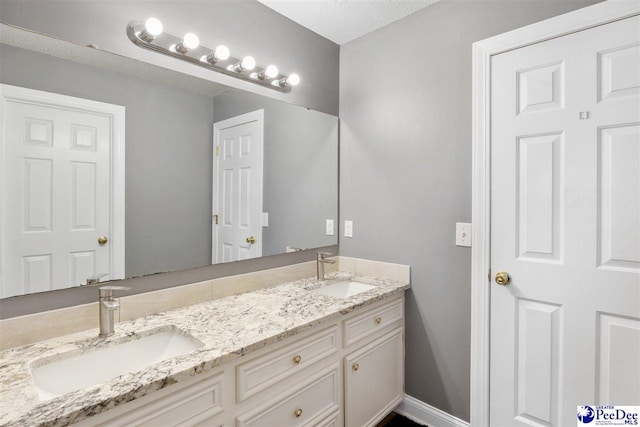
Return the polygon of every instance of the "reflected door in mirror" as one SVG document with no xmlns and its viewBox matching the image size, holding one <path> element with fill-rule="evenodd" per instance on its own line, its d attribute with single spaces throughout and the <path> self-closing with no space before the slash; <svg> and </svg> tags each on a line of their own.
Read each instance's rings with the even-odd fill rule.
<svg viewBox="0 0 640 427">
<path fill-rule="evenodd" d="M 4 128 L 2 170 L 3 213 L 2 218 L 2 297 L 59 289 L 85 284 L 88 277 L 106 273 L 106 279 L 111 271 L 111 247 L 108 242 L 111 228 L 111 157 L 113 138 L 111 118 L 91 109 L 91 102 L 83 106 L 84 100 L 4 85 L 2 89 L 4 104 L 2 122 Z"/>
<path fill-rule="evenodd" d="M 263 187 L 262 180 L 263 110 L 259 110 L 225 120 L 214 124 L 214 146 L 215 154 L 213 172 L 214 204 L 213 215 L 219 224 L 213 226 L 213 263 L 228 262 L 258 257 L 262 255 L 262 234 L 259 220 L 261 216 Z"/>
</svg>

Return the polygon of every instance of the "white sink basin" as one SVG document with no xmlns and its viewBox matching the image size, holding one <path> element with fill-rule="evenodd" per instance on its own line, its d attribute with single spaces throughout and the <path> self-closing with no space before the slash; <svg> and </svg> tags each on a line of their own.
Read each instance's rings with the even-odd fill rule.
<svg viewBox="0 0 640 427">
<path fill-rule="evenodd" d="M 368 284 L 352 281 L 344 281 L 314 289 L 313 292 L 332 297 L 344 299 L 375 288 L 375 286 Z"/>
<path fill-rule="evenodd" d="M 161 331 L 113 346 L 102 348 L 82 354 L 73 353 L 40 366 L 30 368 L 32 377 L 37 388 L 40 400 L 47 400 L 66 393 L 102 383 L 129 372 L 140 371 L 147 367 L 164 360 L 191 352 L 205 345 L 192 337 L 174 331 Z"/>
</svg>

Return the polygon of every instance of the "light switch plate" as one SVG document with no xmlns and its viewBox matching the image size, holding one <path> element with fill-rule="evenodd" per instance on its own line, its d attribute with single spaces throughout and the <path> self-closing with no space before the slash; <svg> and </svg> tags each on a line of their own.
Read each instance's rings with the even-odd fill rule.
<svg viewBox="0 0 640 427">
<path fill-rule="evenodd" d="M 349 238 L 353 237 L 353 221 L 351 220 L 345 220 L 345 223 L 344 236 Z"/>
<path fill-rule="evenodd" d="M 332 219 L 327 219 L 326 222 L 326 235 L 331 236 L 335 235 L 334 234 L 334 220 Z"/>
<path fill-rule="evenodd" d="M 456 246 L 471 247 L 472 238 L 471 231 L 471 223 L 456 223 Z"/>
<path fill-rule="evenodd" d="M 264 227 L 268 227 L 269 225 L 269 216 L 268 212 L 263 212 L 261 216 L 261 226 Z"/>
</svg>

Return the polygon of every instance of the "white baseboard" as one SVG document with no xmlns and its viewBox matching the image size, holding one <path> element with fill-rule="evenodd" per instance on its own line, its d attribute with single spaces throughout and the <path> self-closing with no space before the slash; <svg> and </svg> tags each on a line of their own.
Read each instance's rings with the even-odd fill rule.
<svg viewBox="0 0 640 427">
<path fill-rule="evenodd" d="M 430 427 L 470 427 L 469 423 L 451 415 L 443 411 L 425 403 L 409 395 L 405 395 L 403 400 L 398 407 L 395 408 L 395 412 L 418 423 L 426 425 Z"/>
</svg>

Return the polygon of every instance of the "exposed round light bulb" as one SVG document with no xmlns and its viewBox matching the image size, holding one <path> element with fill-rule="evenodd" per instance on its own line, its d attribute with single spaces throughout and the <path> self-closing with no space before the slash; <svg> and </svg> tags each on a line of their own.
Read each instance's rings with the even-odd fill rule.
<svg viewBox="0 0 640 427">
<path fill-rule="evenodd" d="M 155 37 L 161 34 L 163 30 L 163 25 L 160 20 L 152 17 L 148 19 L 147 19 L 145 23 L 145 30 L 147 34 L 152 36 Z"/>
<path fill-rule="evenodd" d="M 255 59 L 251 56 L 246 56 L 242 59 L 241 64 L 241 66 L 243 70 L 252 70 L 256 67 L 256 63 Z"/>
<path fill-rule="evenodd" d="M 230 56 L 230 52 L 228 48 L 224 45 L 220 45 L 215 48 L 214 55 L 214 59 L 222 61 L 227 60 Z"/>
<path fill-rule="evenodd" d="M 184 47 L 191 50 L 197 48 L 199 45 L 199 39 L 197 35 L 193 33 L 186 33 L 184 36 L 182 44 L 184 45 Z"/>
<path fill-rule="evenodd" d="M 297 86 L 300 82 L 300 78 L 298 74 L 294 73 L 293 73 L 289 75 L 286 80 L 287 84 L 291 86 Z"/>
<path fill-rule="evenodd" d="M 279 71 L 277 67 L 274 65 L 268 65 L 264 71 L 264 76 L 268 77 L 269 78 L 274 78 L 278 75 Z"/>
</svg>

